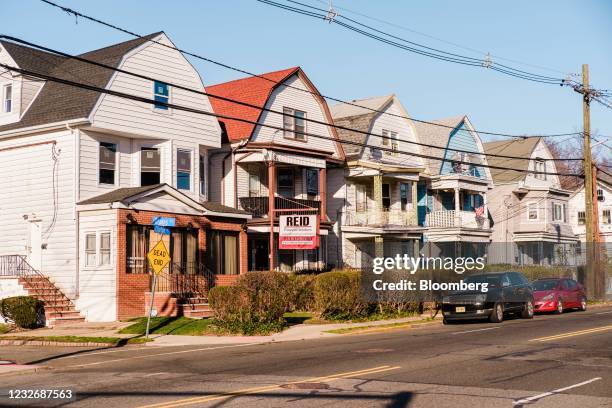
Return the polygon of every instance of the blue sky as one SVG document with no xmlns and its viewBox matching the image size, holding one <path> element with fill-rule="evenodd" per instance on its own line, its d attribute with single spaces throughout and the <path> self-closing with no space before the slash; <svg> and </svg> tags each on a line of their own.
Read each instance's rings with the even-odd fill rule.
<svg viewBox="0 0 612 408">
<path fill-rule="evenodd" d="M 477 129 L 520 134 L 573 132 L 582 130 L 581 97 L 570 89 L 518 80 L 494 72 L 437 61 L 391 47 L 330 24 L 284 11 L 250 0 L 212 1 L 112 1 L 55 0 L 59 3 L 142 34 L 163 30 L 181 48 L 258 73 L 300 65 L 323 94 L 346 100 L 393 93 L 399 96 L 411 116 L 421 119 L 435 119 L 467 113 Z M 590 65 L 591 83 L 598 88 L 612 89 L 612 2 L 604 0 L 580 1 L 549 0 L 500 2 L 482 1 L 387 1 L 335 0 L 334 5 L 394 23 L 403 27 L 496 55 L 569 73 L 580 71 L 582 62 Z M 127 35 L 80 18 L 75 25 L 75 18 L 36 0 L 2 0 L 1 14 L 20 17 L 3 21 L 1 32 L 68 52 L 79 53 L 131 38 Z M 481 55 L 412 32 L 389 26 L 340 10 L 341 14 L 357 19 L 413 41 L 475 57 Z M 196 60 L 195 64 L 207 85 L 241 77 L 238 73 Z M 612 111 L 593 103 L 591 128 L 612 137 Z M 555 76 L 560 73 L 512 63 L 517 68 Z M 320 0 L 302 0 L 315 6 L 326 7 Z"/>
</svg>

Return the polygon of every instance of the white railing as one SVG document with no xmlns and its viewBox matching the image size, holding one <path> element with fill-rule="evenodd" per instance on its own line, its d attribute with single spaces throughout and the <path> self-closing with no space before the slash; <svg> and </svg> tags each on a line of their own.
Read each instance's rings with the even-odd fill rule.
<svg viewBox="0 0 612 408">
<path fill-rule="evenodd" d="M 454 210 L 442 210 L 430 212 L 426 216 L 426 227 L 440 227 L 444 228 L 451 227 L 459 227 L 470 228 L 485 229 L 489 229 L 489 220 L 485 217 L 477 217 L 474 211 L 461 211 L 457 212 Z"/>
<path fill-rule="evenodd" d="M 383 225 L 416 226 L 416 217 L 413 210 L 406 211 L 396 210 L 376 211 L 378 210 L 370 210 L 368 211 L 348 211 L 343 213 L 342 220 L 342 224 L 348 226 L 360 226 Z"/>
</svg>

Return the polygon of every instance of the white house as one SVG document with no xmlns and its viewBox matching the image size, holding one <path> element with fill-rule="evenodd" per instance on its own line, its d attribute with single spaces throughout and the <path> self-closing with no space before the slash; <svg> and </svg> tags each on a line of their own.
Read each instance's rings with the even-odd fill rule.
<svg viewBox="0 0 612 408">
<path fill-rule="evenodd" d="M 4 64 L 85 84 L 155 100 L 160 103 L 145 103 L 86 89 L 9 72 L 1 75 L 2 108 L 0 115 L 0 168 L 4 176 L 4 192 L 0 197 L 3 239 L 0 243 L 1 277 L 20 275 L 21 283 L 34 294 L 33 283 L 37 278 L 49 290 L 61 295 L 67 308 L 56 307 L 48 318 L 57 321 L 81 316 L 91 321 L 106 321 L 144 314 L 149 277 L 144 259 L 148 250 L 159 238 L 151 227 L 156 216 L 175 223 L 167 242 L 173 261 L 165 271 L 168 293 L 175 291 L 177 275 L 200 274 L 205 260 L 213 275 L 236 274 L 247 268 L 240 256 L 246 245 L 242 225 L 249 216 L 237 210 L 208 203 L 207 179 L 208 151 L 221 146 L 221 128 L 214 117 L 168 108 L 165 102 L 208 111 L 213 110 L 206 96 L 177 88 L 173 84 L 200 91 L 205 89 L 200 75 L 162 31 L 148 36 L 85 53 L 80 57 L 154 78 L 148 80 L 4 41 L 0 42 L 0 61 Z M 222 257 L 217 248 L 206 246 L 207 239 L 218 239 L 218 235 L 226 237 L 228 256 Z"/>
<path fill-rule="evenodd" d="M 344 265 L 354 267 L 369 265 L 373 256 L 394 256 L 399 253 L 414 254 L 418 250 L 424 228 L 417 223 L 417 185 L 420 173 L 424 171 L 424 162 L 418 155 L 420 151 L 415 127 L 398 98 L 394 94 L 332 105 L 331 110 L 346 155 L 346 167 L 328 170 L 328 202 L 337 203 L 329 206 L 329 213 L 336 225 L 335 229 L 341 237 L 343 261 Z M 402 153 L 414 151 L 417 155 Z"/>
<path fill-rule="evenodd" d="M 599 171 L 597 185 L 595 186 L 596 198 L 596 203 L 598 214 L 598 222 L 601 242 L 612 245 L 612 178 L 604 173 Z M 582 183 L 572 194 L 569 200 L 569 221 L 575 234 L 579 237 L 580 241 L 585 242 L 586 231 L 585 222 L 586 218 L 585 209 L 585 193 L 584 184 Z"/>
<path fill-rule="evenodd" d="M 487 157 L 491 165 L 518 170 L 491 169 L 495 185 L 489 204 L 494 223 L 493 230 L 493 240 L 497 248 L 490 261 L 505 263 L 536 264 L 565 264 L 573 254 L 573 246 L 578 240 L 571 227 L 568 210 L 570 191 L 562 189 L 555 164 L 553 156 L 542 138 L 530 137 L 525 139 L 496 141 L 484 144 L 487 153 L 505 157 Z"/>
</svg>

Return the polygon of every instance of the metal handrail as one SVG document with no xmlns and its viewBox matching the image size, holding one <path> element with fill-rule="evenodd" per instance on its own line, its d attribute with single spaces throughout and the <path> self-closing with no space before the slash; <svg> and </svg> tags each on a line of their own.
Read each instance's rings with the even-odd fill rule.
<svg viewBox="0 0 612 408">
<path fill-rule="evenodd" d="M 157 278 L 157 283 L 156 292 L 169 292 L 178 299 L 185 299 L 193 297 L 206 297 L 210 289 L 215 286 L 215 274 L 203 264 L 199 263 L 191 263 L 183 264 L 173 263 L 170 273 L 161 273 Z"/>
<path fill-rule="evenodd" d="M 38 292 L 43 289 L 53 291 L 49 294 L 45 295 L 53 301 L 60 299 L 66 298 L 62 291 L 54 285 L 52 283 L 47 276 L 43 275 L 40 271 L 31 266 L 27 261 L 25 256 L 14 254 L 12 255 L 0 255 L 0 276 L 10 277 L 16 276 L 26 281 L 29 287 Z M 45 286 L 45 282 L 51 283 L 51 287 Z"/>
</svg>

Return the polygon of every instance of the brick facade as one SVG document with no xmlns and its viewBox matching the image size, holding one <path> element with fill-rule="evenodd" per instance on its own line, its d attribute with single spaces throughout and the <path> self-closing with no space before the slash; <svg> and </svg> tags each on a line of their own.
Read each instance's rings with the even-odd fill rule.
<svg viewBox="0 0 612 408">
<path fill-rule="evenodd" d="M 147 295 L 150 290 L 150 276 L 146 274 L 126 273 L 127 255 L 126 230 L 126 224 L 147 225 L 152 225 L 153 217 L 160 216 L 173 217 L 176 221 L 175 227 L 190 227 L 198 229 L 199 260 L 204 261 L 206 257 L 206 230 L 210 229 L 215 230 L 234 231 L 239 232 L 239 268 L 240 274 L 246 273 L 248 268 L 247 236 L 244 226 L 245 220 L 219 217 L 209 217 L 136 210 L 118 209 L 117 214 L 117 311 L 117 316 L 119 320 L 145 315 Z M 217 275 L 215 281 L 217 285 L 231 285 L 238 275 Z M 159 300 L 165 304 L 162 296 Z"/>
</svg>

